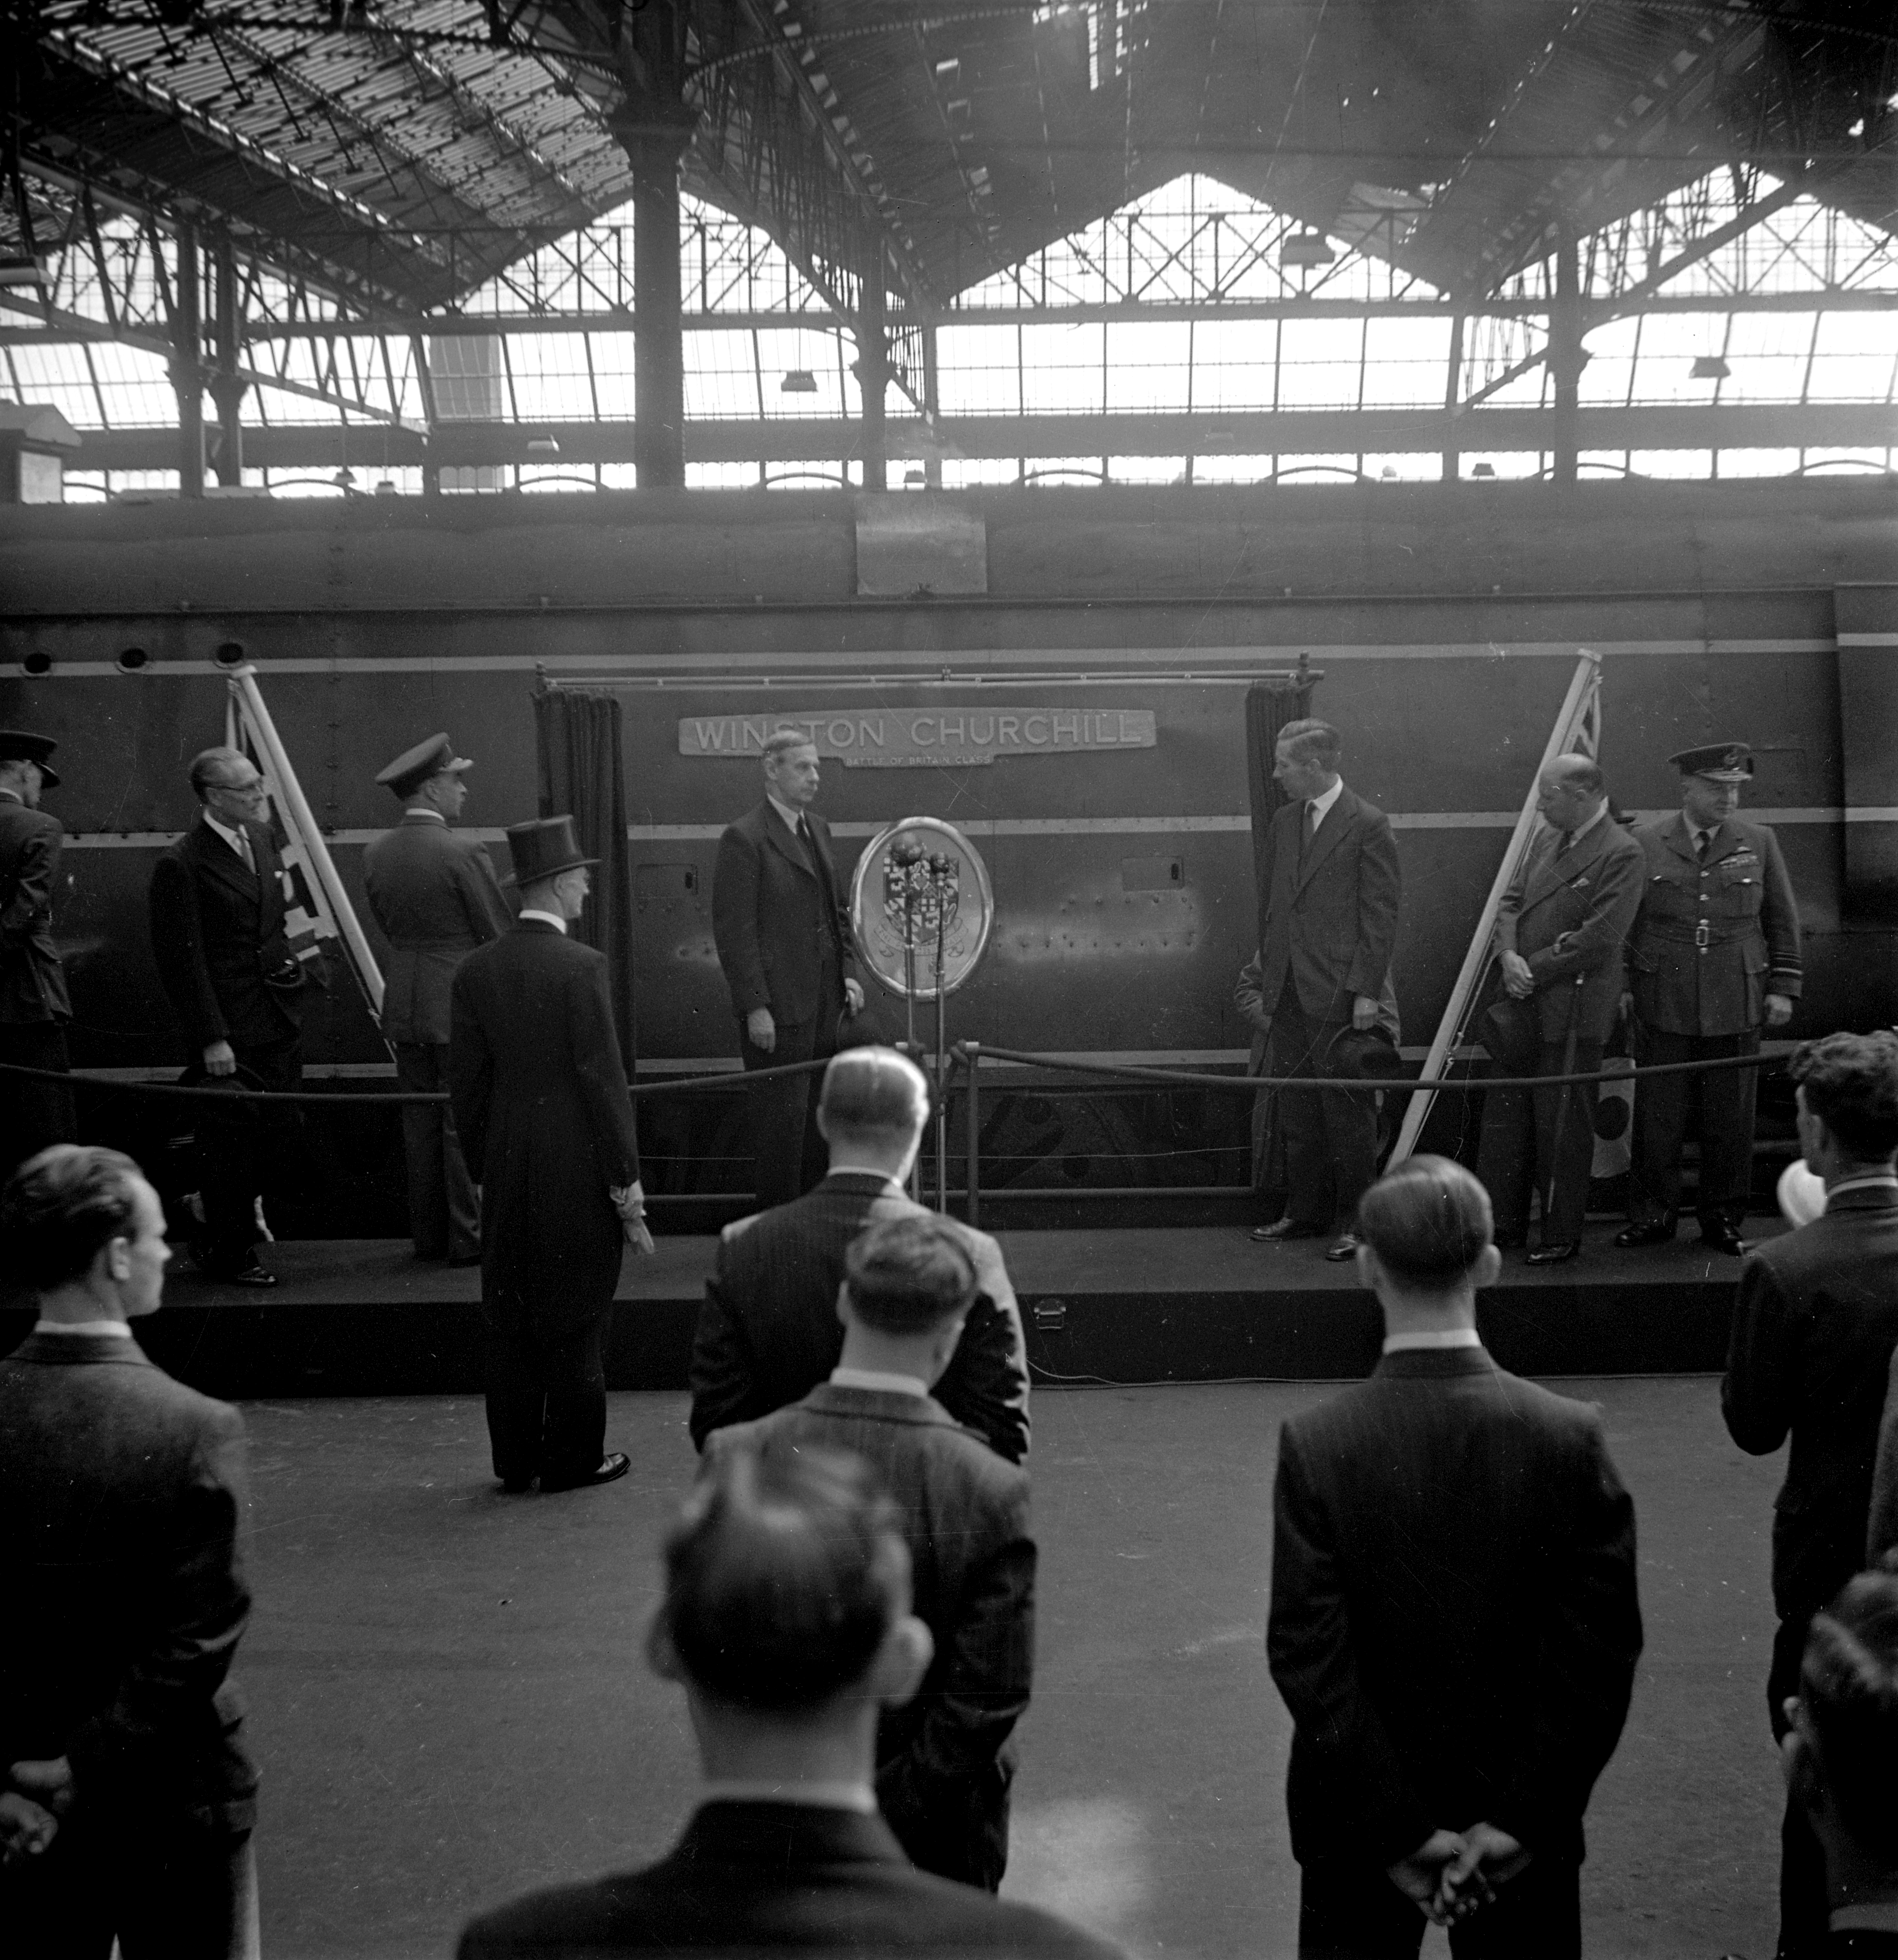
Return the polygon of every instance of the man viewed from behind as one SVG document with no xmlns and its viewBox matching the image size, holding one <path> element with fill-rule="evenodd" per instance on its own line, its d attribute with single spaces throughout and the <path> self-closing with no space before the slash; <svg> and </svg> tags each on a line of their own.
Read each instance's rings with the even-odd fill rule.
<svg viewBox="0 0 1898 1960">
<path fill-rule="evenodd" d="M 1826 1184 L 1823 1214 L 1749 1253 L 1740 1268 L 1722 1408 L 1733 1440 L 1751 1454 L 1770 1453 L 1791 1439 L 1785 1478 L 1775 1507 L 1772 1579 L 1779 1624 L 1766 1692 L 1775 1737 L 1785 1734 L 1785 1702 L 1795 1691 L 1810 1619 L 1861 1565 L 1887 1376 L 1898 1333 L 1898 1035 L 1866 1035 L 1837 1034 L 1799 1046 L 1791 1059 L 1804 1161 Z M 1790 1800 L 1782 1828 L 1780 1954 L 1788 1956 L 1814 1952 L 1826 1934 L 1825 1890 L 1820 1853 L 1801 1806 Z"/>
<path fill-rule="evenodd" d="M 1268 1659 L 1295 1724 L 1287 1796 L 1294 1853 L 1302 1869 L 1299 1953 L 1307 1960 L 1416 1955 L 1427 1917 L 1449 1923 L 1454 1953 L 1556 1960 L 1581 1952 L 1578 1876 L 1588 1797 L 1620 1736 L 1641 1643 L 1632 1505 L 1610 1460 L 1598 1414 L 1500 1370 L 1482 1348 L 1475 1326 L 1475 1294 L 1499 1272 L 1486 1195 L 1467 1171 L 1425 1155 L 1409 1159 L 1368 1192 L 1358 1208 L 1358 1274 L 1381 1302 L 1387 1332 L 1383 1359 L 1371 1378 L 1283 1426 L 1276 1493 Z"/>
<path fill-rule="evenodd" d="M 823 1449 L 851 1451 L 868 1462 L 894 1499 L 910 1556 L 915 1611 L 931 1633 L 935 1655 L 916 1697 L 882 1716 L 877 1736 L 877 1792 L 881 1811 L 906 1853 L 920 1869 L 995 1892 L 1007 1863 L 1009 1793 L 1015 1766 L 1010 1737 L 1030 1693 L 1036 1548 L 1028 1533 L 1028 1478 L 953 1419 L 928 1392 L 951 1360 L 979 1289 L 974 1265 L 958 1227 L 927 1214 L 873 1224 L 851 1244 L 836 1310 L 844 1333 L 839 1366 L 801 1401 L 755 1422 L 713 1432 L 707 1457 L 715 1465 L 733 1449 L 759 1449 L 768 1461 Z"/>
<path fill-rule="evenodd" d="M 1010 1954 L 1103 1960 L 1116 1950 L 1052 1917 L 915 1870 L 877 1814 L 872 1771 L 879 1720 L 914 1694 L 931 1660 L 928 1629 L 911 1612 L 909 1562 L 893 1509 L 861 1461 L 819 1451 L 760 1453 L 744 1446 L 721 1449 L 684 1507 L 665 1544 L 666 1591 L 647 1645 L 654 1671 L 683 1687 L 706 1780 L 698 1809 L 672 1853 L 645 1870 L 540 1892 L 477 1919 L 462 1936 L 460 1960 L 683 1951 L 750 1955 L 793 1949 L 833 1955 Z"/>
<path fill-rule="evenodd" d="M 832 1153 L 830 1174 L 804 1197 L 724 1228 L 696 1330 L 690 1367 L 690 1434 L 702 1449 L 710 1432 L 794 1403 L 830 1376 L 843 1341 L 836 1309 L 848 1247 L 865 1226 L 891 1217 L 931 1216 L 903 1190 L 930 1111 L 927 1082 L 916 1066 L 893 1049 L 866 1045 L 836 1055 L 825 1073 L 817 1121 Z M 953 1357 L 936 1386 L 936 1400 L 1011 1462 L 1024 1459 L 1030 1443 L 1027 1361 L 1019 1311 L 998 1245 L 989 1234 L 954 1224 L 975 1265 L 980 1289 Z"/>
<path fill-rule="evenodd" d="M 0 730 L 0 1062 L 60 1074 L 70 1070 L 65 1029 L 72 1010 L 62 962 L 53 937 L 53 915 L 65 832 L 58 819 L 40 807 L 43 788 L 59 787 L 60 778 L 50 761 L 56 740 L 25 731 Z M 0 1075 L 0 1176 L 53 1142 L 72 1141 L 78 1133 L 72 1092 L 62 1083 Z"/>
<path fill-rule="evenodd" d="M 1307 1077 L 1333 1074 L 1334 1048 L 1349 1030 L 1367 1031 L 1377 1023 L 1394 945 L 1400 899 L 1400 864 L 1389 819 L 1344 784 L 1338 772 L 1342 746 L 1337 730 L 1318 720 L 1289 722 L 1279 735 L 1274 776 L 1288 799 L 1270 825 L 1257 983 L 1270 1069 L 1275 1076 Z M 1356 1243 L 1349 1230 L 1358 1198 L 1376 1173 L 1376 1105 L 1369 1094 L 1288 1090 L 1279 1093 L 1288 1185 L 1285 1214 L 1251 1235 L 1266 1242 L 1323 1235 L 1335 1216 L 1343 1230 L 1326 1255 L 1335 1262 L 1349 1260 Z"/>
<path fill-rule="evenodd" d="M 0 1369 L 0 1561 L 11 1594 L 0 1622 L 0 1759 L 12 1858 L 0 1873 L 0 1943 L 8 1953 L 107 1960 L 116 1936 L 124 1960 L 156 1955 L 215 1960 L 255 1951 L 255 1902 L 248 1852 L 257 1778 L 241 1745 L 241 1707 L 228 1673 L 250 1611 L 238 1548 L 244 1501 L 242 1423 L 236 1411 L 176 1382 L 145 1358 L 129 1324 L 159 1308 L 167 1251 L 161 1201 L 131 1160 L 111 1150 L 60 1144 L 28 1160 L 0 1197 L 0 1258 L 38 1290 L 39 1324 Z"/>
<path fill-rule="evenodd" d="M 1886 1569 L 1857 1576 L 1810 1624 L 1796 1692 L 1786 1704 L 1782 1758 L 1790 1800 L 1798 1806 L 1823 1849 L 1829 1929 L 1818 1952 L 1842 1960 L 1845 1955 L 1898 1957 L 1898 1577 Z"/>
</svg>

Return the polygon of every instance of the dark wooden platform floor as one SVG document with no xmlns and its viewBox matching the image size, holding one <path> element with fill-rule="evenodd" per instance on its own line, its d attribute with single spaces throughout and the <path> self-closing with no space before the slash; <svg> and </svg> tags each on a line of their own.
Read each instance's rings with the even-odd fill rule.
<svg viewBox="0 0 1898 1960">
<path fill-rule="evenodd" d="M 1375 1360 L 1380 1329 L 1375 1303 L 1358 1287 L 1352 1267 L 1326 1263 L 1322 1240 L 1262 1247 L 1238 1227 L 1014 1231 L 1000 1234 L 1028 1328 L 1031 1360 L 1044 1379 L 1122 1383 L 1231 1379 L 1323 1380 L 1361 1376 Z M 416 1262 L 405 1241 L 331 1239 L 277 1243 L 263 1255 L 283 1283 L 267 1293 L 180 1275 L 169 1284 L 164 1312 L 140 1335 L 154 1357 L 193 1384 L 227 1396 L 469 1392 L 480 1382 L 479 1271 Z M 1669 1246 L 1632 1253 L 1613 1248 L 1613 1221 L 1592 1225 L 1583 1255 L 1560 1268 L 1530 1270 L 1515 1253 L 1479 1309 L 1485 1340 L 1506 1367 L 1539 1376 L 1701 1373 L 1723 1366 L 1737 1261 L 1708 1252 L 1691 1232 Z M 625 1261 L 607 1363 L 615 1389 L 670 1389 L 684 1384 L 694 1319 L 717 1242 L 709 1236 L 661 1238 L 656 1258 Z M 25 1316 L 7 1315 L 0 1344 L 9 1348 L 26 1329 Z"/>
</svg>

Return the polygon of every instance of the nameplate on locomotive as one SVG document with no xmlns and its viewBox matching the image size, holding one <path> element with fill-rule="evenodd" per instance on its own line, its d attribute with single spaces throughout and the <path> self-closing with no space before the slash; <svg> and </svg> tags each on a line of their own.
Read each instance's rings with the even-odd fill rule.
<svg viewBox="0 0 1898 1960">
<path fill-rule="evenodd" d="M 682 718 L 678 724 L 680 755 L 710 759 L 756 758 L 773 732 L 790 727 L 806 732 L 821 756 L 839 759 L 848 767 L 981 766 L 1004 758 L 1151 749 L 1158 741 L 1153 710 L 1014 706 L 1008 708 L 910 708 Z"/>
</svg>

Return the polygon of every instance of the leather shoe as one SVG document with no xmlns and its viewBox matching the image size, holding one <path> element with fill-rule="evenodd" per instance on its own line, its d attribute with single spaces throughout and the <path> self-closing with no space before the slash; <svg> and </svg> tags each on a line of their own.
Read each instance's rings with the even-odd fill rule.
<svg viewBox="0 0 1898 1960">
<path fill-rule="evenodd" d="M 1531 1266 L 1546 1266 L 1565 1262 L 1575 1257 L 1581 1249 L 1581 1241 L 1547 1242 L 1540 1245 L 1527 1254 L 1526 1263 Z"/>
<path fill-rule="evenodd" d="M 524 1494 L 530 1490 L 533 1480 L 531 1477 L 524 1478 L 511 1478 L 502 1479 L 498 1487 L 502 1494 L 510 1495 Z"/>
<path fill-rule="evenodd" d="M 1269 1224 L 1253 1228 L 1250 1235 L 1253 1242 L 1273 1242 L 1322 1236 L 1325 1228 L 1323 1225 L 1300 1222 L 1286 1215 Z"/>
<path fill-rule="evenodd" d="M 1612 1243 L 1619 1249 L 1645 1248 L 1671 1242 L 1675 1236 L 1674 1225 L 1661 1220 L 1629 1224 L 1616 1234 Z"/>
<path fill-rule="evenodd" d="M 1361 1242 L 1355 1233 L 1348 1232 L 1342 1235 L 1326 1251 L 1323 1257 L 1328 1263 L 1342 1263 L 1352 1260 Z"/>
<path fill-rule="evenodd" d="M 631 1467 L 629 1456 L 623 1452 L 611 1452 L 606 1456 L 595 1471 L 574 1481 L 550 1483 L 543 1476 L 540 1485 L 543 1494 L 594 1487 L 610 1483 L 627 1475 Z"/>
<path fill-rule="evenodd" d="M 208 1271 L 203 1276 L 218 1284 L 262 1289 L 276 1287 L 279 1283 L 279 1277 L 254 1260 L 247 1266 L 237 1271 L 228 1272 Z"/>
<path fill-rule="evenodd" d="M 1724 1222 L 1702 1228 L 1701 1243 L 1734 1257 L 1743 1257 L 1748 1249 L 1747 1244 L 1734 1227 Z"/>
</svg>

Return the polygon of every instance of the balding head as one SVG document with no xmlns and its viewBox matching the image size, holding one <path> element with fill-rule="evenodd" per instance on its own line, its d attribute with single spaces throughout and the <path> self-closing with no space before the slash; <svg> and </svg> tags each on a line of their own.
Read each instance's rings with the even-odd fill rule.
<svg viewBox="0 0 1898 1960">
<path fill-rule="evenodd" d="M 833 1166 L 878 1171 L 899 1179 L 907 1174 L 928 1119 L 930 1105 L 928 1083 L 921 1071 L 903 1055 L 887 1047 L 870 1045 L 844 1050 L 833 1058 L 826 1071 L 817 1121 L 830 1147 Z"/>
<path fill-rule="evenodd" d="M 1537 807 L 1545 821 L 1558 830 L 1572 833 L 1591 821 L 1600 810 L 1605 799 L 1605 778 L 1597 763 L 1587 755 L 1572 752 L 1557 756 L 1543 768 L 1538 779 Z"/>
</svg>

